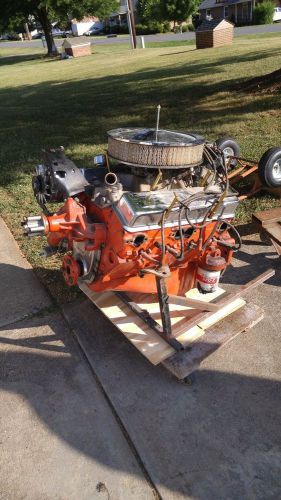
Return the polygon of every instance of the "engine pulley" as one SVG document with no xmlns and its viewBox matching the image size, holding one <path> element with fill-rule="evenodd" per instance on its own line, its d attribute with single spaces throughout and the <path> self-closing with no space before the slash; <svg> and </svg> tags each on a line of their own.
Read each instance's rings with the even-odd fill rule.
<svg viewBox="0 0 281 500">
<path fill-rule="evenodd" d="M 78 261 L 71 256 L 70 255 L 66 255 L 63 259 L 62 265 L 62 269 L 63 275 L 65 281 L 68 286 L 73 286 L 77 284 L 78 282 L 78 278 L 81 276 L 82 272 L 81 267 Z"/>
</svg>

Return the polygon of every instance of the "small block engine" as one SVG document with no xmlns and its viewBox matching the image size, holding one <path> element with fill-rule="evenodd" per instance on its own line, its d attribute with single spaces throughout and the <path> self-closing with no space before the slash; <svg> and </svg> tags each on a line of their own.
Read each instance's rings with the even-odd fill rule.
<svg viewBox="0 0 281 500">
<path fill-rule="evenodd" d="M 164 278 L 168 294 L 182 295 L 195 286 L 203 293 L 215 291 L 222 273 L 231 260 L 233 252 L 239 248 L 241 238 L 231 223 L 239 200 L 229 186 L 228 177 L 228 164 L 225 155 L 215 144 L 209 143 L 195 134 L 152 129 L 119 129 L 108 132 L 108 152 L 96 157 L 93 168 L 80 169 L 65 155 L 63 149 L 43 151 L 43 163 L 37 167 L 33 182 L 34 195 L 43 211 L 42 216 L 29 216 L 23 222 L 25 234 L 30 236 L 47 235 L 48 245 L 45 251 L 46 256 L 59 252 L 64 252 L 62 271 L 66 284 L 70 286 L 83 282 L 94 292 L 113 291 L 157 293 L 157 277 Z M 48 206 L 53 203 L 62 203 L 61 208 L 52 214 Z"/>
</svg>

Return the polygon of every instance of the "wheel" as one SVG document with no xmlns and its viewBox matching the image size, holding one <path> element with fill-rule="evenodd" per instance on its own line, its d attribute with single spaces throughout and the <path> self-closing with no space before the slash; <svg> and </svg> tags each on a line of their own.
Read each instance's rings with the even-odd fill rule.
<svg viewBox="0 0 281 500">
<path fill-rule="evenodd" d="M 258 171 L 261 182 L 265 185 L 269 187 L 277 187 L 281 186 L 281 147 L 273 147 L 266 151 L 262 156 L 259 162 L 258 167 Z"/>
<path fill-rule="evenodd" d="M 226 162 L 230 156 L 234 156 L 239 157 L 240 155 L 240 147 L 236 141 L 230 137 L 224 137 L 215 141 L 215 145 L 223 152 Z M 237 162 L 235 159 L 231 161 L 230 167 L 232 167 L 236 166 Z"/>
</svg>

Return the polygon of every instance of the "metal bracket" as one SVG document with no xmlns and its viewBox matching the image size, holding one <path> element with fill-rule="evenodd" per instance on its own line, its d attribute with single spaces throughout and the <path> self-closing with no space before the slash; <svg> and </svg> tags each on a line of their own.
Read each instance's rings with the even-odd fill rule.
<svg viewBox="0 0 281 500">
<path fill-rule="evenodd" d="M 151 328 L 162 338 L 173 347 L 176 351 L 180 351 L 184 350 L 184 346 L 169 334 L 165 327 L 169 326 L 170 321 L 170 333 L 171 331 L 171 323 L 168 303 L 167 301 L 168 311 L 168 319 L 166 315 L 167 311 L 165 307 L 165 318 L 163 322 L 162 310 L 161 305 L 159 300 L 160 311 L 163 325 L 163 328 L 151 317 L 148 311 L 143 309 L 131 299 L 126 293 L 122 292 L 115 292 L 116 295 L 138 316 Z"/>
</svg>

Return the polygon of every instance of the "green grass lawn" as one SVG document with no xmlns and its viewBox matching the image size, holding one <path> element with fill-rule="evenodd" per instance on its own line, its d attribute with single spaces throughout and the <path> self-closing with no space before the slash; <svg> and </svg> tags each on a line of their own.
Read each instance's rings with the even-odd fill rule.
<svg viewBox="0 0 281 500">
<path fill-rule="evenodd" d="M 124 126 L 155 126 L 156 105 L 161 104 L 161 127 L 197 132 L 212 140 L 224 135 L 232 135 L 240 143 L 243 157 L 258 159 L 265 150 L 272 146 L 281 145 L 281 126 L 280 95 L 249 95 L 239 92 L 239 87 L 249 78 L 281 68 L 281 43 L 279 34 L 237 37 L 232 46 L 196 51 L 193 42 L 159 42 L 151 49 L 131 51 L 127 45 L 94 45 L 92 56 L 61 61 L 45 59 L 41 49 L 10 49 L 0 44 L 0 138 L 1 142 L 0 155 L 0 211 L 13 232 L 24 252 L 54 296 L 60 295 L 61 285 L 57 259 L 45 260 L 37 256 L 43 242 L 39 239 L 27 240 L 22 237 L 19 223 L 23 215 L 39 212 L 32 195 L 30 183 L 34 167 L 40 160 L 40 150 L 44 147 L 56 147 L 63 145 L 67 153 L 81 166 L 90 166 L 92 155 L 103 150 L 107 141 L 106 130 Z M 254 210 L 281 204 L 268 195 L 245 201 L 239 209 L 238 216 L 241 222 L 249 221 Z M 72 291 L 63 296 L 67 300 L 72 297 Z"/>
</svg>

